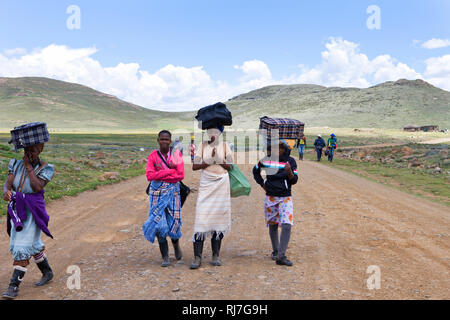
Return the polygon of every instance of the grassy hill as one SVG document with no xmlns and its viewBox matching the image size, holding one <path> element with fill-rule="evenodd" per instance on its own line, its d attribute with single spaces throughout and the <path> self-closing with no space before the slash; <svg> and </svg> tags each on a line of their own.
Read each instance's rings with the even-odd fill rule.
<svg viewBox="0 0 450 320">
<path fill-rule="evenodd" d="M 443 128 L 450 128 L 450 92 L 435 87 L 421 80 L 399 80 L 394 82 L 387 82 L 367 89 L 328 87 L 313 85 L 285 85 L 264 87 L 235 97 L 226 102 L 233 115 L 233 128 L 257 128 L 261 116 L 296 118 L 306 123 L 308 127 L 320 127 L 327 126 L 337 128 L 376 127 L 377 128 L 400 128 L 408 124 L 436 124 Z M 52 131 L 77 132 L 150 132 L 154 132 L 164 128 L 183 128 L 192 130 L 195 112 L 166 112 L 151 110 L 125 102 L 113 96 L 102 93 L 81 85 L 45 78 L 0 78 L 0 131 L 8 131 L 15 126 L 32 121 L 45 121 Z"/>
<path fill-rule="evenodd" d="M 323 126 L 347 128 L 358 127 L 393 128 L 401 128 L 405 125 L 410 124 L 424 125 L 429 124 L 436 124 L 443 128 L 450 128 L 450 92 L 435 87 L 422 80 L 400 80 L 393 82 L 386 82 L 366 89 L 350 88 L 326 87 L 315 85 L 286 85 L 265 87 L 230 99 L 227 103 L 237 122 L 244 126 L 254 126 L 259 116 L 264 115 L 276 117 L 290 117 L 298 119 L 304 122 L 310 127 L 319 127 Z"/>
<path fill-rule="evenodd" d="M 151 110 L 125 102 L 113 96 L 102 93 L 82 85 L 44 78 L 0 78 L 0 131 L 7 131 L 16 126 L 27 122 L 38 121 L 46 122 L 52 131 L 76 132 L 81 131 L 150 131 L 154 132 L 164 127 L 185 126 L 192 117 L 194 113 L 174 113 Z"/>
</svg>

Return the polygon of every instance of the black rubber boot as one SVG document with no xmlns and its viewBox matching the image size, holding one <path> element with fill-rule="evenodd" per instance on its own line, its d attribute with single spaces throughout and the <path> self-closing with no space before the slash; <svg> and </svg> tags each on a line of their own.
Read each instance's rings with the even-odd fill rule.
<svg viewBox="0 0 450 320">
<path fill-rule="evenodd" d="M 280 258 L 277 258 L 276 263 L 278 265 L 282 265 L 291 266 L 294 264 L 289 260 L 288 260 L 286 256 L 284 256 Z"/>
<path fill-rule="evenodd" d="M 193 269 L 197 269 L 201 266 L 203 247 L 203 241 L 196 241 L 193 243 L 194 253 L 194 260 L 191 265 L 190 268 Z"/>
<path fill-rule="evenodd" d="M 212 253 L 213 253 L 211 264 L 214 266 L 221 266 L 221 262 L 219 258 L 221 243 L 222 240 L 220 239 L 216 239 L 214 236 L 211 240 Z"/>
<path fill-rule="evenodd" d="M 159 242 L 159 246 L 160 250 L 163 260 L 161 264 L 162 267 L 167 267 L 170 265 L 169 252 L 168 243 L 166 239 L 164 242 Z"/>
<path fill-rule="evenodd" d="M 278 250 L 276 250 L 272 252 L 271 256 L 272 260 L 277 260 L 278 252 Z"/>
<path fill-rule="evenodd" d="M 17 270 L 19 269 L 14 269 L 12 277 L 8 288 L 1 296 L 5 299 L 14 299 L 18 296 L 19 290 L 19 286 L 22 281 L 25 274 L 25 271 Z"/>
<path fill-rule="evenodd" d="M 48 260 L 47 258 L 44 258 L 44 260 L 38 263 L 37 264 L 37 265 L 39 269 L 42 273 L 43 274 L 41 280 L 38 282 L 34 284 L 37 286 L 42 286 L 44 285 L 53 279 L 54 275 L 49 265 Z"/>
<path fill-rule="evenodd" d="M 181 260 L 183 255 L 182 256 L 182 251 L 179 245 L 179 239 L 174 240 L 173 238 L 172 241 L 171 239 L 173 245 L 175 254 L 176 260 Z"/>
</svg>

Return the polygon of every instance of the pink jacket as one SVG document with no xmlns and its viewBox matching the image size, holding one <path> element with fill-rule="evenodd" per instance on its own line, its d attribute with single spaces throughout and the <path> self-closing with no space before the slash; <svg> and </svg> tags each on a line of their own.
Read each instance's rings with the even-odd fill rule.
<svg viewBox="0 0 450 320">
<path fill-rule="evenodd" d="M 147 163 L 146 172 L 147 180 L 150 181 L 154 180 L 158 181 L 162 181 L 171 183 L 175 183 L 180 181 L 184 179 L 184 164 L 183 159 L 181 153 L 177 149 L 178 155 L 176 156 L 171 156 L 169 152 L 167 161 L 170 165 L 171 162 L 175 163 L 178 162 L 176 169 L 169 169 L 164 163 L 159 156 L 157 152 L 159 150 L 155 150 L 149 155 Z"/>
</svg>

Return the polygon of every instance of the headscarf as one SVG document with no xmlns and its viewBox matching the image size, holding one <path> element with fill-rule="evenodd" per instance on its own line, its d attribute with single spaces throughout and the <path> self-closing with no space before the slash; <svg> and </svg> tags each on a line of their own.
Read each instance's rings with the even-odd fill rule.
<svg viewBox="0 0 450 320">
<path fill-rule="evenodd" d="M 286 146 L 287 150 L 292 150 L 294 148 L 295 144 L 295 139 L 280 139 L 280 143 L 282 143 Z"/>
</svg>

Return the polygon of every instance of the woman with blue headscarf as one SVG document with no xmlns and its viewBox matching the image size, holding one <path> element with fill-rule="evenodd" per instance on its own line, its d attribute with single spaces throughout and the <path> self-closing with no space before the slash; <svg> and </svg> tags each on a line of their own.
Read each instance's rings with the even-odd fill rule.
<svg viewBox="0 0 450 320">
<path fill-rule="evenodd" d="M 214 128 L 208 128 L 207 133 L 210 140 L 202 143 L 199 147 L 195 155 L 193 165 L 193 171 L 202 170 L 196 208 L 196 215 L 195 219 L 193 240 L 194 252 L 194 260 L 191 265 L 191 269 L 196 269 L 200 267 L 202 258 L 203 244 L 206 237 L 211 236 L 211 244 L 213 256 L 211 264 L 215 266 L 220 266 L 219 254 L 221 245 L 221 241 L 225 233 L 229 231 L 231 226 L 231 209 L 230 186 L 228 172 L 231 168 L 233 157 L 232 152 L 228 144 L 219 139 L 224 129 L 222 125 Z"/>
<path fill-rule="evenodd" d="M 337 139 L 334 133 L 333 132 L 330 136 L 330 137 L 327 142 L 328 159 L 331 163 L 333 160 L 333 158 L 335 150 L 337 147 Z"/>
</svg>

